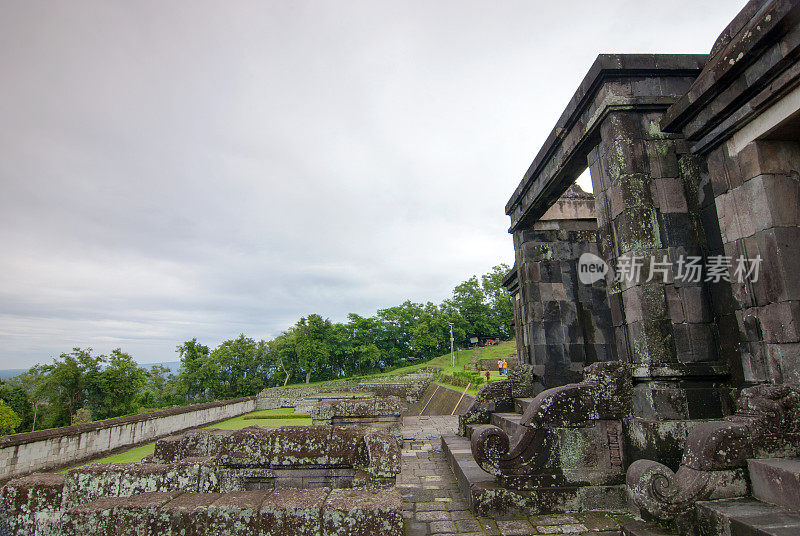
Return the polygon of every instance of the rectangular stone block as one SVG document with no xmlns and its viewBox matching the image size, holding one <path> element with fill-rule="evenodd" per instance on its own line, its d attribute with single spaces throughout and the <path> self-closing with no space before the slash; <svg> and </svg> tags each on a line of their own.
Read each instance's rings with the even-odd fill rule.
<svg viewBox="0 0 800 536">
<path fill-rule="evenodd" d="M 206 534 L 229 534 L 239 536 L 257 536 L 260 530 L 259 515 L 263 501 L 270 492 L 258 490 L 260 491 L 244 491 L 221 494 L 218 500 L 209 505 L 207 512 Z"/>
<path fill-rule="evenodd" d="M 403 536 L 402 498 L 397 488 L 388 490 L 376 491 L 345 489 L 333 489 L 327 499 L 323 507 L 322 520 L 323 534 L 333 536 L 356 536 L 377 534 L 391 536 Z"/>
<path fill-rule="evenodd" d="M 800 512 L 800 460 L 795 458 L 783 459 L 777 458 L 775 459 L 754 459 L 748 460 L 748 466 L 753 496 L 762 501 L 779 505 Z"/>
<path fill-rule="evenodd" d="M 259 536 L 319 536 L 322 532 L 322 511 L 325 500 L 332 490 L 326 488 L 301 490 L 297 489 L 283 489 L 279 488 L 265 497 L 260 508 L 259 521 Z"/>
<path fill-rule="evenodd" d="M 800 270 L 800 228 L 786 227 L 778 227 L 756 234 L 758 250 L 762 258 L 761 269 L 759 276 L 764 278 L 766 297 L 771 302 L 794 300 L 800 300 L 800 277 L 796 277 Z"/>
<path fill-rule="evenodd" d="M 161 536 L 205 536 L 209 533 L 206 528 L 209 521 L 209 507 L 223 495 L 219 493 L 186 493 L 178 496 L 161 506 L 159 510 L 153 514 L 150 521 L 152 533 Z"/>
<path fill-rule="evenodd" d="M 766 381 L 770 378 L 767 365 L 767 354 L 766 349 L 763 343 L 743 342 L 739 344 L 744 380 L 747 382 L 758 383 Z"/>
<path fill-rule="evenodd" d="M 760 326 L 764 341 L 770 343 L 792 343 L 800 341 L 800 301 L 787 301 L 767 305 L 758 309 L 757 315 L 760 322 Z"/>
<path fill-rule="evenodd" d="M 790 343 L 786 344 L 766 344 L 767 359 L 769 364 L 768 368 L 772 379 L 777 383 L 796 384 L 800 384 L 800 343 Z"/>
<path fill-rule="evenodd" d="M 747 182 L 751 190 L 750 207 L 755 231 L 765 230 L 773 227 L 792 226 L 800 226 L 800 181 L 795 176 L 779 174 L 781 175 L 760 175 Z"/>
<path fill-rule="evenodd" d="M 652 186 L 654 190 L 653 195 L 657 205 L 662 214 L 667 213 L 688 213 L 688 207 L 683 187 L 682 181 L 678 178 L 668 177 L 670 178 L 657 178 L 652 180 Z"/>
<path fill-rule="evenodd" d="M 754 141 L 743 148 L 738 154 L 736 159 L 740 165 L 744 180 L 748 180 L 763 174 L 780 174 L 800 170 L 800 149 L 797 142 L 775 141 Z"/>
<path fill-rule="evenodd" d="M 62 498 L 62 490 L 65 478 L 63 474 L 41 473 L 35 473 L 30 475 L 9 481 L 0 490 L 0 511 L 5 521 L 14 534 L 40 534 L 44 536 L 57 536 L 60 532 L 62 519 L 60 507 Z"/>
</svg>

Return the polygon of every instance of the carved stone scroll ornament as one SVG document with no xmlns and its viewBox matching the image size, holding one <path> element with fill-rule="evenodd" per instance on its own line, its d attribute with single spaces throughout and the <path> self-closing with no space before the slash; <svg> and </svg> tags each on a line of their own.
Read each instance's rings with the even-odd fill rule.
<svg viewBox="0 0 800 536">
<path fill-rule="evenodd" d="M 529 405 L 520 422 L 525 430 L 515 438 L 509 438 L 505 431 L 495 426 L 485 425 L 475 427 L 471 440 L 472 453 L 480 467 L 491 474 L 508 478 L 508 482 L 528 480 L 528 485 L 544 486 L 556 484 L 557 474 L 551 474 L 552 482 L 548 482 L 550 455 L 557 447 L 557 437 L 550 431 L 555 428 L 584 426 L 602 420 L 619 420 L 625 414 L 629 405 L 629 384 L 622 362 L 597 362 L 584 370 L 584 381 L 542 391 Z"/>
<path fill-rule="evenodd" d="M 514 369 L 509 370 L 508 379 L 487 383 L 481 389 L 473 402 L 464 414 L 459 416 L 459 435 L 467 437 L 467 425 L 489 424 L 492 412 L 514 411 L 514 398 L 533 397 L 535 377 L 532 365 L 518 363 Z"/>
<path fill-rule="evenodd" d="M 481 387 L 477 396 L 465 413 L 459 416 L 459 434 L 463 436 L 467 436 L 467 425 L 484 424 L 489 422 L 492 412 L 503 411 L 513 411 L 514 405 L 514 401 L 512 395 L 512 381 L 509 379 L 488 383 Z"/>
<path fill-rule="evenodd" d="M 744 470 L 747 458 L 796 456 L 800 447 L 800 392 L 797 387 L 769 385 L 758 385 L 743 390 L 737 404 L 736 413 L 722 421 L 712 421 L 698 425 L 689 434 L 680 467 L 676 473 L 656 461 L 638 460 L 629 467 L 626 478 L 629 494 L 642 511 L 659 520 L 668 521 L 690 510 L 696 501 L 744 496 L 748 493 Z"/>
</svg>

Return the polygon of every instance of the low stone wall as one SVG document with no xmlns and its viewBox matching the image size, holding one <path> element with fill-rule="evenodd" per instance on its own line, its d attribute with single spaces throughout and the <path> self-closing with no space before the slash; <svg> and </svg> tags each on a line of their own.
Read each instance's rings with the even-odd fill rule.
<svg viewBox="0 0 800 536">
<path fill-rule="evenodd" d="M 330 400 L 321 400 L 312 408 L 311 415 L 313 424 L 342 426 L 349 426 L 372 427 L 386 430 L 393 434 L 402 442 L 402 434 L 401 430 L 403 409 L 400 400 L 396 396 L 360 399 Z"/>
<path fill-rule="evenodd" d="M 411 415 L 459 415 L 463 413 L 468 409 L 475 399 L 474 395 L 464 394 L 462 399 L 463 390 L 457 391 L 437 384 L 431 383 L 428 387 L 422 399 L 413 407 L 409 410 Z"/>
<path fill-rule="evenodd" d="M 262 390 L 257 396 L 256 407 L 257 410 L 266 410 L 282 408 L 295 408 L 305 399 L 309 397 L 314 397 L 323 393 L 335 391 L 348 391 L 358 383 L 354 381 L 344 381 L 333 384 L 311 385 L 307 386 L 283 388 L 270 388 Z"/>
<path fill-rule="evenodd" d="M 217 422 L 253 411 L 255 407 L 255 396 L 233 400 L 219 401 L 174 408 L 143 414 L 126 416 L 97 422 L 0 437 L 0 481 L 34 472 L 61 468 L 94 458 L 119 448 L 152 441 L 165 436 L 200 426 Z"/>
<path fill-rule="evenodd" d="M 256 410 L 266 410 L 282 408 L 293 408 L 297 411 L 309 411 L 321 396 L 331 392 L 346 393 L 363 393 L 381 397 L 397 397 L 409 404 L 419 401 L 432 381 L 433 375 L 429 373 L 424 372 L 406 375 L 398 379 L 387 377 L 369 381 L 360 382 L 352 380 L 339 380 L 313 385 L 284 388 L 273 388 L 265 389 L 257 395 Z"/>
</svg>

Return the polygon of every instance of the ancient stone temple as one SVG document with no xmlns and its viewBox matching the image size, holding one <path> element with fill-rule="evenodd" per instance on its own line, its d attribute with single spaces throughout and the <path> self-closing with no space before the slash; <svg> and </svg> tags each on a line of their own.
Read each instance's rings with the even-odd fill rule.
<svg viewBox="0 0 800 536">
<path fill-rule="evenodd" d="M 754 0 L 724 29 L 708 55 L 602 54 L 595 61 L 507 204 L 517 261 L 504 283 L 514 297 L 519 365 L 509 379 L 486 386 L 461 420 L 461 437 L 443 437 L 443 446 L 473 510 L 488 515 L 515 512 L 563 512 L 596 509 L 631 510 L 644 520 L 624 527 L 627 534 L 800 534 L 800 61 L 800 1 Z M 588 167 L 594 196 L 582 193 L 573 183 Z"/>
</svg>

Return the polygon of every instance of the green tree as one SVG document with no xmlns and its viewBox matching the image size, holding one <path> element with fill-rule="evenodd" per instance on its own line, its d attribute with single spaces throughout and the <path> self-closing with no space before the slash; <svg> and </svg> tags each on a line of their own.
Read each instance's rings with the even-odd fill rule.
<svg viewBox="0 0 800 536">
<path fill-rule="evenodd" d="M 184 342 L 177 350 L 181 364 L 178 376 L 178 382 L 180 393 L 184 398 L 185 402 L 199 402 L 211 399 L 214 387 L 219 370 L 217 364 L 210 356 L 210 351 L 208 347 L 197 342 L 196 337 L 191 340 Z"/>
<path fill-rule="evenodd" d="M 323 319 L 319 314 L 312 314 L 305 318 L 301 318 L 295 326 L 295 350 L 298 360 L 299 367 L 305 374 L 306 383 L 310 382 L 312 375 L 319 379 L 328 379 L 330 373 L 332 352 L 333 326 L 329 319 Z"/>
<path fill-rule="evenodd" d="M 0 435 L 6 435 L 14 433 L 21 424 L 22 420 L 12 408 L 1 399 L 0 400 Z"/>
<path fill-rule="evenodd" d="M 25 422 L 25 431 L 36 431 L 38 422 L 41 428 L 42 416 L 42 410 L 50 410 L 48 403 L 50 399 L 50 394 L 47 390 L 46 379 L 46 373 L 43 365 L 35 365 L 27 371 L 9 380 L 9 384 L 16 386 L 24 390 L 32 407 L 32 412 L 30 426 Z"/>
<path fill-rule="evenodd" d="M 508 339 L 512 337 L 513 331 L 511 327 L 514 317 L 512 299 L 510 295 L 502 285 L 502 280 L 508 272 L 510 268 L 505 264 L 501 264 L 493 267 L 491 271 L 481 277 L 481 285 L 491 311 L 491 323 L 495 331 L 496 336 L 503 339 Z"/>
<path fill-rule="evenodd" d="M 89 401 L 89 391 L 94 392 L 104 358 L 92 355 L 92 349 L 74 348 L 72 352 L 63 354 L 51 364 L 42 367 L 43 379 L 42 383 L 39 387 L 40 392 L 46 393 L 48 411 L 44 412 L 42 424 L 46 427 L 66 426 L 70 424 L 72 415 L 80 408 L 85 406 Z"/>
<path fill-rule="evenodd" d="M 21 383 L 12 378 L 6 381 L 0 381 L 0 399 L 4 400 L 20 418 L 21 422 L 15 431 L 16 433 L 30 430 L 33 420 L 33 405 L 27 392 Z"/>
<path fill-rule="evenodd" d="M 270 377 L 268 381 L 269 385 L 280 385 L 280 381 L 284 385 L 288 384 L 289 379 L 298 375 L 299 367 L 299 361 L 297 357 L 296 346 L 296 329 L 293 327 L 284 332 L 268 343 L 268 350 L 273 365 L 270 369 Z"/>
<path fill-rule="evenodd" d="M 139 401 L 142 389 L 145 384 L 145 370 L 139 367 L 130 355 L 118 348 L 113 350 L 107 360 L 107 365 L 94 376 L 94 380 L 89 389 L 89 405 L 95 420 L 121 416 L 135 413 L 139 406 Z"/>
<path fill-rule="evenodd" d="M 177 381 L 169 368 L 162 365 L 152 365 L 150 369 L 145 371 L 145 382 L 140 399 L 140 405 L 149 408 L 158 408 L 179 403 L 177 388 Z"/>
<path fill-rule="evenodd" d="M 211 354 L 211 358 L 215 364 L 217 370 L 216 381 L 212 388 L 216 398 L 231 398 L 254 395 L 265 386 L 268 370 L 269 361 L 266 343 L 262 340 L 258 342 L 241 334 L 238 338 L 222 342 Z"/>
</svg>

